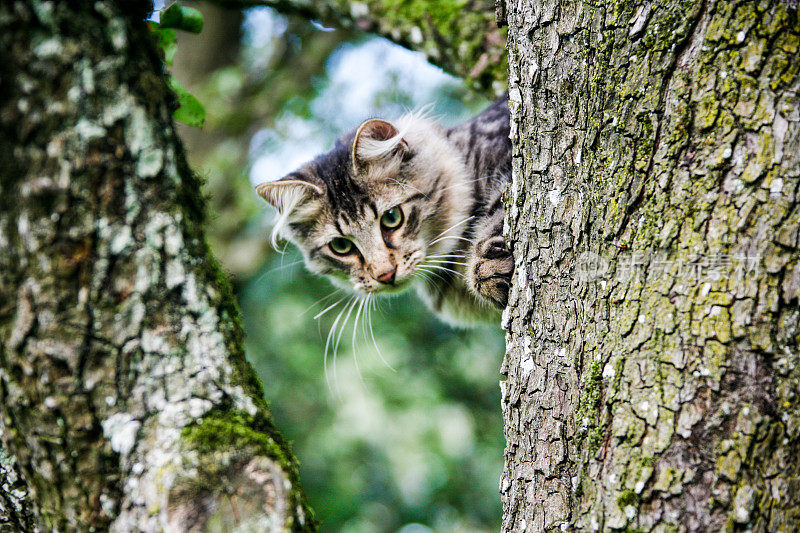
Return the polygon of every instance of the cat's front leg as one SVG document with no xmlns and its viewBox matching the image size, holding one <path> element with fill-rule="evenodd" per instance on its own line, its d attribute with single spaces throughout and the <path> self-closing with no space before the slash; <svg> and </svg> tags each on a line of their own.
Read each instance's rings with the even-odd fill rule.
<svg viewBox="0 0 800 533">
<path fill-rule="evenodd" d="M 476 293 L 488 300 L 497 308 L 504 308 L 507 304 L 510 285 L 514 267 L 513 257 L 506 247 L 503 236 L 493 236 L 477 243 L 475 250 L 475 255 L 472 267 L 469 273 L 471 283 Z"/>
<path fill-rule="evenodd" d="M 477 230 L 474 243 L 467 266 L 467 279 L 471 289 L 480 297 L 500 309 L 504 308 L 507 303 L 511 279 L 514 269 L 514 261 L 512 255 L 506 246 L 502 233 L 503 225 L 503 213 L 501 207 L 476 226 Z"/>
</svg>

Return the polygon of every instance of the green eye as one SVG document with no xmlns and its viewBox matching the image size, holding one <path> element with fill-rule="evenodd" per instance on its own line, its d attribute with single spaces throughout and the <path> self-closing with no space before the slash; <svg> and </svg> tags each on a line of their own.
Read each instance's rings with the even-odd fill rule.
<svg viewBox="0 0 800 533">
<path fill-rule="evenodd" d="M 353 243 L 348 239 L 341 237 L 337 237 L 332 239 L 329 245 L 333 252 L 339 255 L 345 255 L 351 252 L 353 248 Z"/>
<path fill-rule="evenodd" d="M 400 207 L 394 207 L 385 212 L 381 217 L 380 222 L 382 227 L 388 229 L 393 229 L 398 227 L 402 224 L 403 220 L 403 214 Z"/>
</svg>

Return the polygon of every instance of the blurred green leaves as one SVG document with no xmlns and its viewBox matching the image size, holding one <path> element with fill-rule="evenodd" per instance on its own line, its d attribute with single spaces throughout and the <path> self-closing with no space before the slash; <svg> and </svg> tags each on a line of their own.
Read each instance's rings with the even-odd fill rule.
<svg viewBox="0 0 800 533">
<path fill-rule="evenodd" d="M 200 11 L 194 8 L 181 6 L 180 3 L 176 2 L 161 12 L 160 23 L 161 28 L 172 28 L 197 34 L 201 32 L 203 27 L 203 17 Z"/>
<path fill-rule="evenodd" d="M 201 32 L 203 25 L 203 17 L 200 11 L 193 8 L 181 6 L 179 2 L 175 3 L 161 11 L 159 22 L 149 21 L 148 24 L 155 39 L 157 47 L 161 52 L 165 65 L 171 68 L 177 49 L 177 36 L 175 29 L 197 34 Z M 173 113 L 173 119 L 193 127 L 203 127 L 206 115 L 206 110 L 200 101 L 188 91 L 182 85 L 174 76 L 167 74 L 167 84 L 177 97 L 179 106 Z"/>
<path fill-rule="evenodd" d="M 276 421 L 289 438 L 300 461 L 302 482 L 325 532 L 391 533 L 411 523 L 424 524 L 437 532 L 487 532 L 499 529 L 500 501 L 497 488 L 502 464 L 503 436 L 499 405 L 498 371 L 503 351 L 503 336 L 498 326 L 455 331 L 426 311 L 413 293 L 384 299 L 371 317 L 377 348 L 360 323 L 356 328 L 352 316 L 344 328 L 336 358 L 329 352 L 325 363 L 325 341 L 342 303 L 315 321 L 314 316 L 343 296 L 341 292 L 320 302 L 335 290 L 327 281 L 307 274 L 295 251 L 273 258 L 260 273 L 239 288 L 249 357 L 263 381 Z M 396 371 L 390 370 L 380 359 L 377 349 Z"/>
<path fill-rule="evenodd" d="M 173 118 L 187 125 L 197 127 L 201 127 L 205 120 L 206 112 L 204 107 L 197 98 L 187 91 L 173 75 L 168 75 L 167 82 L 170 88 L 178 98 L 179 106 L 173 113 Z"/>
<path fill-rule="evenodd" d="M 159 50 L 162 52 L 164 61 L 167 66 L 172 66 L 173 61 L 177 48 L 177 36 L 174 30 L 169 28 L 161 28 L 157 22 L 149 21 L 148 23 L 150 27 L 152 35 L 156 40 L 156 44 Z"/>
</svg>

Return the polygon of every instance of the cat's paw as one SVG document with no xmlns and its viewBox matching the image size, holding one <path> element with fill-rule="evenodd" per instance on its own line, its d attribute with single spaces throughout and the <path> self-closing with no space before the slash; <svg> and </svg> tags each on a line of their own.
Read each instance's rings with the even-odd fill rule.
<svg viewBox="0 0 800 533">
<path fill-rule="evenodd" d="M 511 279 L 514 269 L 513 257 L 506 247 L 503 236 L 494 236 L 478 243 L 475 249 L 475 258 L 470 273 L 471 283 L 476 293 L 487 299 L 498 308 L 504 308 L 507 303 Z"/>
</svg>

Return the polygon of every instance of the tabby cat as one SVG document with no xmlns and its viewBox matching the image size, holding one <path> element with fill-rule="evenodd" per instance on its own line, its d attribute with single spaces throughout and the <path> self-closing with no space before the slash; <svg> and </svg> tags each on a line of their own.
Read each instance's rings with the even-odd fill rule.
<svg viewBox="0 0 800 533">
<path fill-rule="evenodd" d="M 502 237 L 503 217 L 502 193 L 510 178 L 511 159 L 508 101 L 505 95 L 474 119 L 448 129 L 427 118 L 409 113 L 393 123 L 378 119 L 367 120 L 359 128 L 342 136 L 332 149 L 279 180 L 257 185 L 256 192 L 279 211 L 272 237 L 274 243 L 279 236 L 295 243 L 301 250 L 308 270 L 328 276 L 336 283 L 361 295 L 397 292 L 415 285 L 423 300 L 440 316 L 451 323 L 465 325 L 481 321 L 496 321 L 506 303 L 514 263 Z"/>
</svg>

